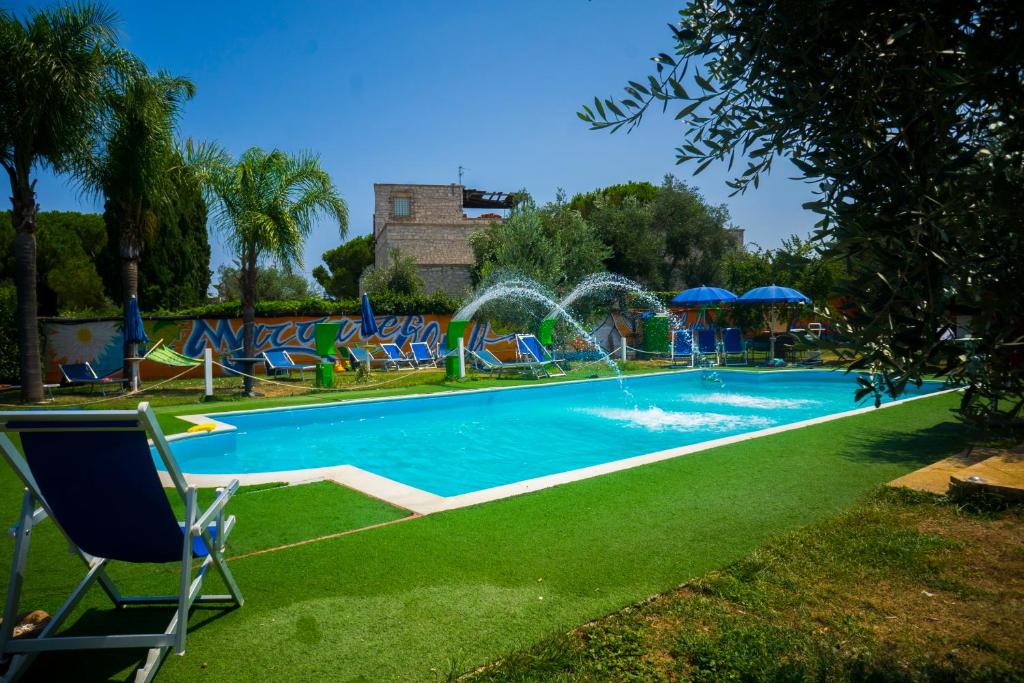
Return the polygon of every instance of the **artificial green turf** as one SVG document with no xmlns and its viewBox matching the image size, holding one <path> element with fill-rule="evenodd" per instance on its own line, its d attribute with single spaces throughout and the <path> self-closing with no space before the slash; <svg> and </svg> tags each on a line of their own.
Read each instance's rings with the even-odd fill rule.
<svg viewBox="0 0 1024 683">
<path fill-rule="evenodd" d="M 408 512 L 335 483 L 322 481 L 299 486 L 268 487 L 264 486 L 241 487 L 231 501 L 229 511 L 236 516 L 236 524 L 227 553 L 228 557 L 293 543 L 303 540 L 377 524 L 408 516 Z M 201 489 L 198 498 L 200 510 L 204 510 L 216 494 L 215 489 Z M 179 496 L 173 494 L 169 496 L 179 518 L 183 518 L 183 506 Z"/>
<path fill-rule="evenodd" d="M 225 680 L 433 680 L 493 659 L 738 559 L 771 537 L 843 510 L 878 484 L 961 448 L 967 435 L 949 413 L 959 397 L 942 395 L 483 505 L 415 519 L 364 532 L 231 562 L 248 602 L 242 609 L 225 612 L 202 610 L 193 615 L 187 657 L 166 660 L 159 681 Z M 138 657 L 76 653 L 41 657 L 30 673 L 29 680 L 128 676 Z M 73 562 L 32 576 L 29 605 L 52 608 L 58 595 L 71 588 Z M 91 596 L 82 622 L 90 628 L 124 627 L 133 617 L 110 612 L 99 594 Z M 174 574 L 129 568 L 118 573 L 140 589 L 153 590 L 172 582 Z M 12 512 L 10 475 L 3 474 L 4 513 Z M 259 539 L 274 521 L 267 519 L 246 531 Z M 38 535 L 38 545 L 54 544 L 53 536 Z M 265 491 L 267 501 L 280 492 Z"/>
</svg>

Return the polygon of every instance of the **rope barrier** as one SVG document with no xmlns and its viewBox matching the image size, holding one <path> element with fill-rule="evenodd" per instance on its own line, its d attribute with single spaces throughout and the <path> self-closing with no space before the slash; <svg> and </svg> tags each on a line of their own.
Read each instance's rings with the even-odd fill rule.
<svg viewBox="0 0 1024 683">
<path fill-rule="evenodd" d="M 321 387 L 290 384 L 243 372 L 216 361 L 210 361 L 232 375 L 248 377 L 256 381 L 276 385 L 298 392 L 321 392 L 336 393 L 349 392 L 389 385 L 427 370 L 440 368 L 417 367 L 408 373 L 396 375 L 394 378 L 379 382 L 360 384 L 349 387 Z M 187 368 L 171 377 L 139 389 L 87 401 L 59 404 L 59 408 L 77 408 L 142 395 L 178 379 L 203 366 L 199 365 Z M 607 363 L 605 358 L 575 364 L 574 372 L 593 365 Z M 26 404 L 0 404 L 0 408 L 24 408 Z M 440 356 L 439 360 L 458 354 L 454 349 Z"/>
<path fill-rule="evenodd" d="M 113 395 L 94 400 L 75 403 L 61 403 L 58 407 L 65 408 L 72 408 L 93 405 L 114 400 L 122 399 L 143 394 L 165 384 L 178 379 L 201 366 L 193 366 L 187 368 L 174 376 L 143 388 Z M 27 404 L 0 404 L 0 407 L 7 408 L 23 408 Z"/>
<path fill-rule="evenodd" d="M 302 385 L 294 385 L 246 373 L 215 361 L 211 363 L 228 371 L 232 374 L 250 378 L 260 382 L 272 384 L 299 391 L 317 391 L 335 393 L 350 391 L 357 391 L 369 388 L 390 384 L 423 371 L 437 368 L 413 368 L 411 373 L 401 374 L 392 379 L 381 382 L 362 384 L 352 387 L 341 388 L 333 387 L 321 387 Z"/>
</svg>

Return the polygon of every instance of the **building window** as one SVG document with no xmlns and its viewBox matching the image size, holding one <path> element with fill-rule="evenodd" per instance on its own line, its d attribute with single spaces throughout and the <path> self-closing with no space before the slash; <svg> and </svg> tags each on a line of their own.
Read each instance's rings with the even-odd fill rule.
<svg viewBox="0 0 1024 683">
<path fill-rule="evenodd" d="M 396 218 L 411 217 L 411 198 L 406 196 L 396 196 L 391 198 L 392 208 L 392 216 Z"/>
</svg>

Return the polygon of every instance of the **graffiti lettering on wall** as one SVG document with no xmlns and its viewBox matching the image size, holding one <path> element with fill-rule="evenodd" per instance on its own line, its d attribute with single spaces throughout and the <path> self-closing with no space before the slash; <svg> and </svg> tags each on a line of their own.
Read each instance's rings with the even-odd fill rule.
<svg viewBox="0 0 1024 683">
<path fill-rule="evenodd" d="M 360 318 L 356 316 L 331 316 L 257 319 L 255 330 L 256 354 L 271 350 L 283 350 L 306 357 L 315 357 L 314 330 L 317 322 L 342 323 L 336 339 L 339 346 L 364 345 L 392 342 L 407 350 L 409 342 L 425 342 L 433 346 L 442 345 L 450 316 L 434 315 L 376 316 L 379 334 L 369 340 L 360 335 Z M 123 340 L 120 319 L 83 321 L 67 320 L 50 320 L 42 323 L 48 362 L 47 381 L 59 381 L 59 363 L 89 362 L 100 376 L 110 374 L 122 368 Z M 158 341 L 187 356 L 199 358 L 207 347 L 211 348 L 216 360 L 229 364 L 231 356 L 240 355 L 243 344 L 243 324 L 240 318 L 225 319 L 150 319 L 143 322 L 152 345 Z M 514 335 L 496 333 L 486 321 L 472 324 L 466 334 L 467 349 L 476 350 L 486 347 L 506 356 L 511 352 Z M 145 360 L 140 368 L 144 379 L 170 378 L 182 370 Z"/>
</svg>

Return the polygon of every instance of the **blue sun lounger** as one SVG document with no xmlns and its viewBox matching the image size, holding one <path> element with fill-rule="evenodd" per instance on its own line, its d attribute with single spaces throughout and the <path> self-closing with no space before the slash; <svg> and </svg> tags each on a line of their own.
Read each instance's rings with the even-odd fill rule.
<svg viewBox="0 0 1024 683">
<path fill-rule="evenodd" d="M 517 354 L 521 362 L 534 363 L 542 373 L 550 377 L 564 376 L 565 372 L 552 355 L 539 341 L 534 334 L 516 334 Z M 555 367 L 555 372 L 551 372 L 549 367 Z"/>
<path fill-rule="evenodd" d="M 435 355 L 429 344 L 425 342 L 410 342 L 410 348 L 413 360 L 417 367 L 437 367 L 441 360 L 439 356 Z"/>
<path fill-rule="evenodd" d="M 220 491 L 205 512 L 198 509 L 196 488 L 186 483 L 152 410 L 145 401 L 135 410 L 85 411 L 30 411 L 0 412 L 0 454 L 25 487 L 20 516 L 12 530 L 14 552 L 0 631 L 0 660 L 10 660 L 4 681 L 15 680 L 40 653 L 49 651 L 124 648 L 149 649 L 145 661 L 136 674 L 135 682 L 149 682 L 170 650 L 184 655 L 189 611 L 195 603 L 243 604 L 243 598 L 222 554 L 235 520 L 234 516 L 225 518 L 224 508 L 238 487 L 237 479 Z M 85 576 L 36 639 L 13 639 L 32 530 L 49 517 L 87 568 Z M 165 605 L 176 609 L 163 632 L 55 636 L 88 589 L 97 582 L 117 609 L 133 605 Z M 111 561 L 138 563 L 179 563 L 180 576 L 177 594 L 161 596 L 123 596 L 106 570 Z M 184 521 L 178 520 L 163 487 L 147 439 L 151 441 L 184 508 Z M 200 595 L 204 579 L 212 566 L 230 593 L 221 595 Z M 23 457 L 8 435 L 18 434 L 24 451 Z"/>
<path fill-rule="evenodd" d="M 277 350 L 275 351 L 266 351 L 261 354 L 264 359 L 265 368 L 268 376 L 277 375 L 283 373 L 290 376 L 293 371 L 298 371 L 300 376 L 300 381 L 304 379 L 303 370 L 315 370 L 315 365 L 303 365 L 295 363 L 289 353 L 283 350 Z"/>
<path fill-rule="evenodd" d="M 104 396 L 106 386 L 115 386 L 123 390 L 131 381 L 127 378 L 113 378 L 109 376 L 99 376 L 89 362 L 81 363 L 57 364 L 65 382 L 70 386 L 88 385 L 90 390 L 99 385 Z"/>
<path fill-rule="evenodd" d="M 713 358 L 714 363 L 717 364 L 719 359 L 716 333 L 714 329 L 700 329 L 696 331 L 696 353 L 709 359 Z"/>
<path fill-rule="evenodd" d="M 506 362 L 499 359 L 488 349 L 482 348 L 476 351 L 467 349 L 466 352 L 472 356 L 474 360 L 474 367 L 484 372 L 493 373 L 499 378 L 504 372 L 536 373 L 538 369 L 539 364 L 533 361 L 523 362 Z"/>
<path fill-rule="evenodd" d="M 393 365 L 395 369 L 412 369 L 414 366 L 414 359 L 406 355 L 396 343 L 383 343 L 378 346 L 383 350 L 387 357 L 385 360 Z"/>
<path fill-rule="evenodd" d="M 374 363 L 379 364 L 386 369 L 391 362 L 387 359 L 376 358 L 370 351 L 362 347 L 355 346 L 349 347 L 341 347 L 346 353 L 351 361 L 358 365 L 365 364 L 367 367 L 372 369 Z"/>
<path fill-rule="evenodd" d="M 746 344 L 743 339 L 741 330 L 738 328 L 725 328 L 722 333 L 723 347 L 722 351 L 725 365 L 747 365 L 749 364 Z M 735 357 L 738 356 L 741 360 L 734 362 L 730 362 L 730 357 Z"/>
<path fill-rule="evenodd" d="M 672 347 L 670 357 L 673 366 L 681 366 L 688 362 L 692 365 L 693 353 L 693 342 L 692 331 L 687 329 L 674 329 L 671 333 L 672 337 L 671 342 Z"/>
</svg>

